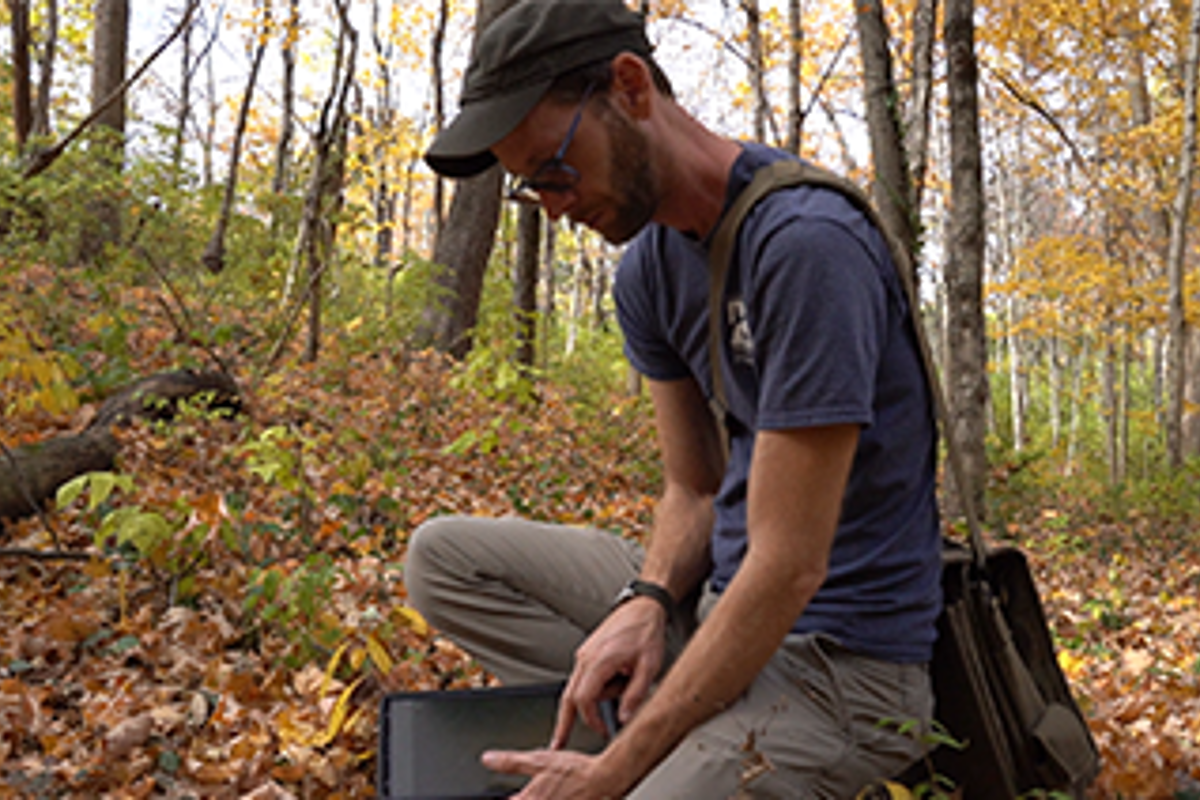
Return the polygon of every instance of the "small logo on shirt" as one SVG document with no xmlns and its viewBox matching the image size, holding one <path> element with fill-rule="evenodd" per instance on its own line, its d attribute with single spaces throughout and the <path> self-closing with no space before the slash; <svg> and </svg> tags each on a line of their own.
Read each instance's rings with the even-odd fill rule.
<svg viewBox="0 0 1200 800">
<path fill-rule="evenodd" d="M 726 319 L 730 332 L 729 344 L 734 363 L 752 365 L 754 361 L 754 339 L 748 319 L 746 304 L 740 297 L 726 301 Z"/>
</svg>

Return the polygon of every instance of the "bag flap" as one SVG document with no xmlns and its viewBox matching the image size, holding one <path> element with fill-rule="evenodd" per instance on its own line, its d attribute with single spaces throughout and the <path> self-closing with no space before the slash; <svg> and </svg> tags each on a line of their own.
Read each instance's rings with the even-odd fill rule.
<svg viewBox="0 0 1200 800">
<path fill-rule="evenodd" d="M 1098 770 L 1099 764 L 1098 754 L 1094 748 L 1089 730 L 1074 712 L 1062 704 L 1052 703 L 1047 708 L 1045 713 L 1033 730 L 1033 736 L 1041 744 L 1050 760 L 1058 767 L 1072 786 L 1092 779 Z"/>
</svg>

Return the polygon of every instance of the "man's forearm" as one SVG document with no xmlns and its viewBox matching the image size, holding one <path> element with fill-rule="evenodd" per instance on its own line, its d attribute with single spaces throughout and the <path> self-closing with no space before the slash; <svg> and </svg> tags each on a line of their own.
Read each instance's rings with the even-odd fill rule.
<svg viewBox="0 0 1200 800">
<path fill-rule="evenodd" d="M 640 780 L 694 728 L 729 705 L 744 691 L 774 653 L 820 584 L 819 574 L 800 581 L 786 577 L 764 559 L 749 558 L 657 690 L 603 755 L 604 769 Z"/>
<path fill-rule="evenodd" d="M 714 513 L 711 496 L 695 494 L 681 487 L 669 486 L 655 509 L 654 527 L 641 573 L 642 578 L 666 587 L 678 602 L 693 591 L 708 574 L 711 565 L 710 542 Z"/>
<path fill-rule="evenodd" d="M 857 429 L 849 425 L 834 428 L 761 433 L 756 446 L 747 519 L 750 532 L 746 555 L 732 581 L 655 692 L 624 731 L 600 756 L 605 766 L 632 783 L 640 779 L 682 740 L 689 731 L 729 705 L 746 689 L 778 647 L 824 581 L 845 484 L 857 442 Z"/>
</svg>

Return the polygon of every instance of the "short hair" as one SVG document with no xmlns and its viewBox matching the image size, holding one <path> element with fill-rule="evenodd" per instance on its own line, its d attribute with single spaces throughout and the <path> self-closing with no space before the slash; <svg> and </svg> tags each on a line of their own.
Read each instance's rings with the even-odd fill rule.
<svg viewBox="0 0 1200 800">
<path fill-rule="evenodd" d="M 607 92 L 613 82 L 612 58 L 601 59 L 563 73 L 556 77 L 545 95 L 557 102 L 567 104 L 579 102 L 590 85 L 595 92 Z M 649 68 L 654 86 L 659 93 L 671 99 L 675 98 L 674 89 L 668 77 L 652 56 L 643 58 Z"/>
</svg>

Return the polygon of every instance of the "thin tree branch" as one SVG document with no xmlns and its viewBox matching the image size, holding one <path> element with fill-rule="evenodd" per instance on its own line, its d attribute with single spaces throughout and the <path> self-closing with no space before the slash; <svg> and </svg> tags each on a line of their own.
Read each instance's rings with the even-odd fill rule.
<svg viewBox="0 0 1200 800">
<path fill-rule="evenodd" d="M 1001 85 L 1017 102 L 1033 111 L 1049 125 L 1068 148 L 1073 157 L 1091 180 L 1092 176 L 1090 165 L 1077 144 L 1066 130 L 1062 124 L 1042 102 L 1001 68 L 990 66 L 980 58 L 981 66 L 998 79 Z"/>
<path fill-rule="evenodd" d="M 852 31 L 848 31 L 844 36 L 837 50 L 823 72 L 816 87 L 810 94 L 809 102 L 801 115 L 801 121 L 806 120 L 814 107 L 820 99 L 826 86 L 831 79 L 834 71 L 839 61 L 851 42 Z"/>
<path fill-rule="evenodd" d="M 66 551 L 59 549 L 51 551 L 45 551 L 29 548 L 0 548 L 0 558 L 22 558 L 40 561 L 53 561 L 57 560 L 74 561 L 89 561 L 93 559 L 103 559 L 103 557 L 95 554 L 84 552 Z"/>
<path fill-rule="evenodd" d="M 200 0 L 190 0 L 183 16 L 171 34 L 162 42 L 122 84 L 92 110 L 74 129 L 58 142 L 48 148 L 38 150 L 32 154 L 22 173 L 22 179 L 30 179 L 40 174 L 50 167 L 74 141 L 92 125 L 103 113 L 124 96 L 127 91 L 149 68 L 157 59 L 185 30 Z"/>
<path fill-rule="evenodd" d="M 147 262 L 178 307 L 182 322 L 177 317 L 169 303 L 164 298 L 158 298 L 177 334 L 187 343 L 196 345 L 210 357 L 222 373 L 233 381 L 233 374 L 228 365 L 215 350 L 192 332 L 196 327 L 185 301 L 169 278 L 164 269 L 142 245 L 136 245 L 136 250 Z"/>
</svg>

